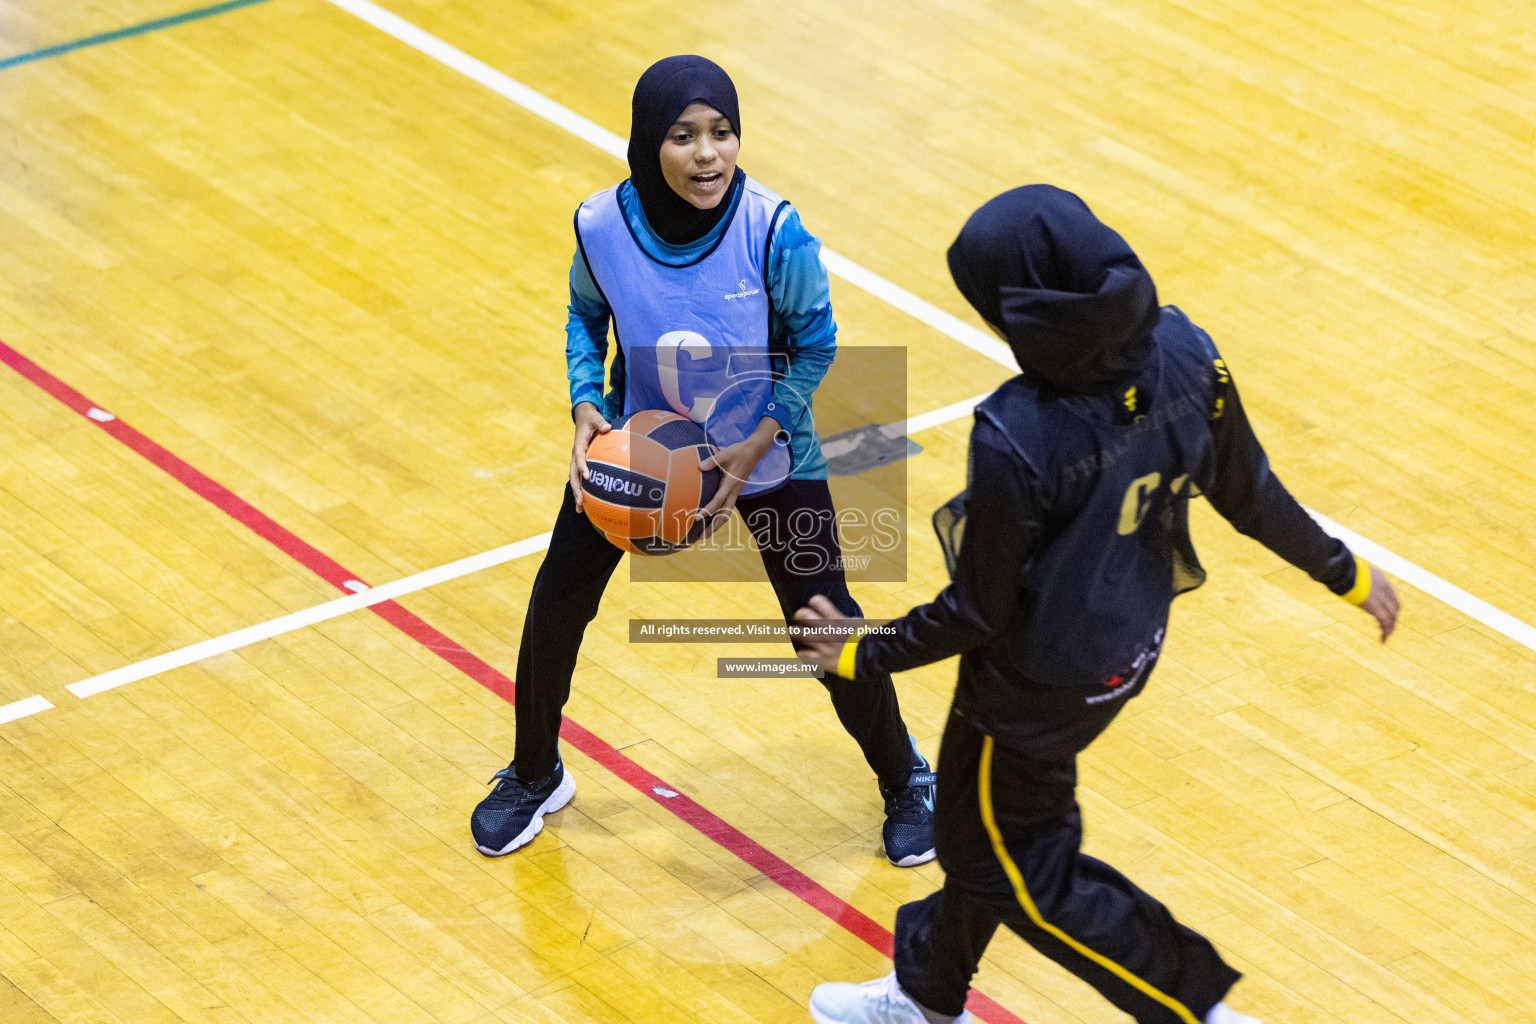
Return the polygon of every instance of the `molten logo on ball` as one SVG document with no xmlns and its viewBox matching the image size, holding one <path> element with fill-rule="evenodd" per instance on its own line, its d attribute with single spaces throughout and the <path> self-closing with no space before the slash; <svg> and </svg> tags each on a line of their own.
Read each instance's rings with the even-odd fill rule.
<svg viewBox="0 0 1536 1024">
<path fill-rule="evenodd" d="M 648 410 L 631 415 L 606 434 L 596 435 L 586 452 L 589 473 L 583 506 L 590 521 L 619 548 L 639 554 L 669 554 L 697 542 L 705 527 L 697 512 L 712 499 L 721 482 L 719 469 L 701 470 L 698 463 L 713 454 L 701 425 L 670 411 Z"/>
<path fill-rule="evenodd" d="M 621 496 L 626 495 L 638 497 L 644 490 L 644 485 L 639 482 L 631 482 L 622 480 L 614 476 L 599 471 L 590 473 L 588 483 L 609 493 Z"/>
</svg>

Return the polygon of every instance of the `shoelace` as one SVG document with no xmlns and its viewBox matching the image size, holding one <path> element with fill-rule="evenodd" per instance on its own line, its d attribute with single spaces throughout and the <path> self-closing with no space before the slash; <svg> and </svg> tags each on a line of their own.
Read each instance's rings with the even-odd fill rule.
<svg viewBox="0 0 1536 1024">
<path fill-rule="evenodd" d="M 911 1021 L 924 1021 L 923 1011 L 913 998 L 901 988 L 894 971 L 888 975 L 859 984 L 860 995 L 865 999 L 878 1002 L 874 1009 L 880 1012 L 877 1024 L 904 1024 Z M 969 1024 L 975 1019 L 963 1013 L 956 1021 L 963 1019 Z M 1263 1024 L 1251 1018 L 1239 1018 L 1243 1021 L 1251 1021 L 1255 1024 Z"/>
<path fill-rule="evenodd" d="M 861 994 L 865 999 L 877 1002 L 881 1020 L 879 1024 L 899 1024 L 899 1022 L 912 1019 L 911 1010 L 917 1009 L 911 1003 L 910 999 L 901 989 L 893 972 L 884 977 L 860 984 Z"/>
<path fill-rule="evenodd" d="M 518 800 L 524 794 L 538 788 L 539 784 L 543 783 L 547 777 L 535 780 L 534 784 L 525 783 L 516 776 L 513 766 L 509 766 L 499 771 L 488 781 L 487 785 L 495 784 L 491 796 L 510 798 L 513 794 L 507 791 L 514 790 L 521 790 L 517 795 Z"/>
<path fill-rule="evenodd" d="M 929 772 L 912 773 L 909 778 L 907 786 L 891 794 L 887 799 L 894 802 L 897 808 L 904 810 L 911 810 L 923 801 L 923 791 L 934 785 L 936 781 L 936 774 Z"/>
<path fill-rule="evenodd" d="M 512 789 L 519 789 L 525 794 L 541 789 L 548 783 L 554 772 L 550 772 L 531 782 L 525 782 L 517 776 L 513 764 L 495 773 L 486 785 L 495 785 L 491 795 L 496 796 L 503 796 L 508 795 L 505 791 Z"/>
</svg>

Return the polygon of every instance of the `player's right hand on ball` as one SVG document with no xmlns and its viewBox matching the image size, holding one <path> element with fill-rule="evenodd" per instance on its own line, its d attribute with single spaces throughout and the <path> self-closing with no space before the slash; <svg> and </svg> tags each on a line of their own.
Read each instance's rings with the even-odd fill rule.
<svg viewBox="0 0 1536 1024">
<path fill-rule="evenodd" d="M 586 460 L 586 452 L 595 435 L 609 432 L 611 426 L 592 402 L 582 402 L 573 409 L 575 429 L 570 468 L 570 484 L 576 511 L 583 512 L 584 493 L 581 485 L 589 476 Z"/>
<path fill-rule="evenodd" d="M 1373 565 L 1371 569 L 1371 590 L 1359 607 L 1374 617 L 1380 626 L 1381 634 L 1381 642 L 1385 643 L 1395 628 L 1400 608 L 1400 602 L 1395 589 L 1384 573 Z"/>
</svg>

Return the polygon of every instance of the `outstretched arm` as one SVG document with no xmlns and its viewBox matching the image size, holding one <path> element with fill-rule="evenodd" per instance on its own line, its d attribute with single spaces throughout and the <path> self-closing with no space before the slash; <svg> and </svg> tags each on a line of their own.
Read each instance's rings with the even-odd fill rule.
<svg viewBox="0 0 1536 1024">
<path fill-rule="evenodd" d="M 822 661 L 827 670 L 846 677 L 903 671 L 968 651 L 1001 632 L 1016 609 L 1023 568 L 1042 531 L 1037 488 L 1032 475 L 1017 457 L 986 441 L 993 428 L 979 423 L 970 441 L 973 461 L 964 530 L 952 580 L 932 602 L 916 607 L 892 623 L 892 635 L 867 635 L 855 645 L 838 642 L 812 644 L 807 654 Z M 843 618 L 823 596 L 796 615 L 801 621 L 838 620 Z"/>
<path fill-rule="evenodd" d="M 1215 443 L 1215 473 L 1206 495 L 1214 508 L 1238 529 L 1325 585 L 1337 595 L 1362 608 L 1377 620 L 1384 643 L 1395 627 L 1399 604 L 1396 592 L 1382 572 L 1351 553 L 1343 542 L 1326 534 L 1294 498 L 1272 470 L 1267 457 L 1248 420 L 1236 388 L 1223 365 L 1212 429 Z"/>
</svg>

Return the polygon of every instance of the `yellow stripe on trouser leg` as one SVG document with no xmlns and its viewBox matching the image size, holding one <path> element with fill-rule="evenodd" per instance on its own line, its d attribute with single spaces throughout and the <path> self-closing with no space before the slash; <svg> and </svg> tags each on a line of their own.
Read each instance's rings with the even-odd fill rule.
<svg viewBox="0 0 1536 1024">
<path fill-rule="evenodd" d="M 1018 902 L 1034 925 L 1059 940 L 1078 953 L 1107 970 L 1148 997 L 1169 1008 L 1186 1024 L 1202 1024 L 1187 1007 L 1114 962 L 1084 945 L 1043 919 L 1030 896 L 1021 873 L 1007 851 L 1000 831 L 994 819 L 991 795 L 991 764 L 994 745 L 993 737 L 984 735 L 978 782 L 981 815 L 995 853 L 1011 883 Z"/>
</svg>

